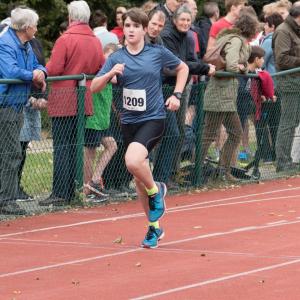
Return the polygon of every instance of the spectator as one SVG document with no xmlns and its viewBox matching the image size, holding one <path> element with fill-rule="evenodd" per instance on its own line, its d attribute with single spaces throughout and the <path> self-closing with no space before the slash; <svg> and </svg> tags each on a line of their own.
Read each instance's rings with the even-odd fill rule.
<svg viewBox="0 0 300 300">
<path fill-rule="evenodd" d="M 68 26 L 68 22 L 66 21 L 62 22 L 59 26 L 59 34 L 61 35 L 67 30 Z"/>
<path fill-rule="evenodd" d="M 200 31 L 199 33 L 200 41 L 199 39 L 200 47 L 200 53 L 202 59 L 204 55 L 205 55 L 209 37 L 209 33 L 212 25 L 219 19 L 220 14 L 219 10 L 218 3 L 214 2 L 205 2 L 203 6 L 203 15 L 197 23 L 197 25 Z"/>
<path fill-rule="evenodd" d="M 299 95 L 298 90 L 294 88 L 299 85 L 299 77 L 297 73 L 291 76 L 282 76 L 277 78 L 277 88 L 279 91 L 282 98 L 281 101 L 281 116 L 277 136 L 276 151 L 277 165 L 276 172 L 291 170 L 295 169 L 296 165 L 292 162 L 291 153 L 292 144 L 295 130 L 299 123 L 300 109 Z M 300 67 L 300 7 L 296 2 L 290 11 L 289 15 L 281 25 L 279 25 L 273 35 L 273 40 L 272 45 L 274 53 L 276 70 L 279 71 Z"/>
<path fill-rule="evenodd" d="M 196 0 L 185 0 L 185 1 L 184 5 L 190 10 L 191 14 L 191 24 L 190 28 L 189 33 L 194 42 L 194 50 L 196 55 L 199 59 L 201 58 L 200 53 L 200 30 L 195 23 L 195 21 L 198 11 L 197 5 L 195 1 Z"/>
<path fill-rule="evenodd" d="M 250 84 L 246 86 L 250 86 L 251 99 L 255 106 L 255 112 L 254 121 L 256 137 L 256 149 L 254 161 L 250 164 L 253 165 L 252 179 L 260 179 L 259 163 L 263 153 L 264 147 L 263 141 L 265 133 L 271 125 L 269 122 L 272 118 L 272 107 L 277 98 L 274 94 L 274 88 L 273 81 L 270 75 L 267 71 L 262 71 L 261 69 L 263 65 L 265 52 L 264 49 L 258 46 L 251 46 L 251 54 L 248 60 L 248 65 L 249 73 L 254 73 L 258 74 L 258 78 L 252 78 L 248 80 Z M 275 146 L 273 139 L 271 144 Z"/>
<path fill-rule="evenodd" d="M 285 20 L 289 14 L 289 10 L 291 9 L 292 5 L 292 4 L 290 1 L 286 0 L 278 0 L 280 1 L 273 2 L 264 6 L 263 9 L 263 13 L 264 17 L 266 17 L 275 13 L 279 13 L 282 17 Z"/>
<path fill-rule="evenodd" d="M 236 181 L 236 178 L 231 175 L 231 163 L 241 139 L 242 135 L 242 129 L 240 120 L 237 111 L 236 103 L 238 87 L 238 81 L 235 77 L 223 78 L 213 77 L 208 83 L 204 98 L 205 124 L 203 135 L 202 156 L 202 162 L 207 154 L 209 147 L 216 137 L 217 132 L 222 124 L 225 126 L 228 137 L 222 149 L 219 164 L 218 177 L 222 180 L 230 182 Z M 235 28 L 225 30 L 217 37 L 217 44 L 225 43 L 222 53 L 226 63 L 225 70 L 230 72 L 239 73 L 244 73 L 247 69 L 247 63 L 251 49 L 247 41 L 255 36 L 258 23 L 256 18 L 249 15 L 242 15 L 235 24 Z"/>
<path fill-rule="evenodd" d="M 225 4 L 226 16 L 213 23 L 210 29 L 209 36 L 207 44 L 207 50 L 215 46 L 217 35 L 223 30 L 232 28 L 240 16 L 240 12 L 247 2 L 247 0 L 225 0 Z M 226 139 L 227 139 L 227 135 L 224 127 L 225 126 L 221 125 L 217 132 L 215 147 L 216 160 L 219 160 L 220 156 L 220 153 Z"/>
<path fill-rule="evenodd" d="M 210 30 L 209 35 L 207 46 L 208 49 L 214 46 L 216 41 L 217 36 L 221 30 L 225 29 L 229 29 L 232 28 L 235 23 L 239 18 L 241 9 L 244 7 L 247 2 L 247 0 L 225 0 L 225 2 L 226 16 L 213 23 Z"/>
<path fill-rule="evenodd" d="M 116 12 L 116 22 L 117 26 L 114 27 L 111 31 L 111 33 L 113 33 L 117 35 L 120 44 L 123 44 L 124 33 L 123 32 L 123 20 L 122 18 L 125 13 L 126 13 L 127 9 L 125 7 L 119 6 L 121 7 L 117 7 Z"/>
<path fill-rule="evenodd" d="M 11 13 L 11 27 L 0 36 L 0 79 L 18 79 L 26 81 L 22 84 L 0 84 L 0 146 L 0 202 L 1 212 L 5 214 L 25 214 L 26 212 L 18 206 L 15 201 L 18 196 L 18 170 L 21 160 L 21 150 L 19 138 L 23 120 L 23 107 L 27 103 L 32 81 L 35 86 L 41 87 L 44 91 L 46 87 L 45 79 L 46 71 L 44 67 L 39 64 L 29 42 L 34 36 L 37 30 L 38 16 L 36 12 L 28 8 L 16 7 Z"/>
<path fill-rule="evenodd" d="M 264 36 L 261 42 L 261 47 L 265 50 L 264 63 L 264 69 L 268 71 L 271 75 L 272 74 L 276 73 L 276 71 L 274 55 L 272 47 L 272 40 L 274 32 L 279 25 L 284 21 L 281 15 L 277 13 L 273 14 L 265 17 L 264 32 Z"/>
<path fill-rule="evenodd" d="M 185 88 L 183 95 L 179 95 L 181 102 L 181 107 L 178 114 L 172 111 L 167 113 L 166 128 L 165 135 L 161 142 L 156 154 L 156 159 L 153 173 L 156 180 L 162 180 L 166 182 L 169 187 L 175 186 L 171 179 L 172 172 L 176 171 L 177 165 L 180 158 L 181 148 L 184 141 L 185 129 L 185 114 L 189 95 Z M 214 72 L 214 67 L 207 64 L 203 63 L 195 57 L 193 39 L 188 38 L 188 32 L 190 28 L 192 19 L 190 10 L 185 6 L 181 6 L 173 13 L 173 25 L 166 28 L 162 31 L 161 36 L 164 42 L 164 46 L 188 65 L 190 74 L 201 75 L 212 75 Z M 171 73 L 164 81 L 167 85 L 174 86 L 174 78 Z M 167 99 L 167 94 L 163 96 Z"/>
<path fill-rule="evenodd" d="M 165 24 L 166 18 L 165 14 L 162 11 L 158 10 L 153 10 L 148 14 L 149 22 L 147 28 L 147 34 L 146 32 L 145 38 L 146 42 L 154 44 L 158 44 L 162 45 L 163 43 L 162 38 L 161 40 L 160 34 L 163 29 Z"/>
<path fill-rule="evenodd" d="M 77 82 L 73 80 L 59 81 L 52 83 L 52 89 L 48 97 L 48 112 L 52 120 L 53 150 L 53 188 L 52 193 L 49 198 L 40 201 L 40 205 L 44 206 L 69 204 L 74 195 L 75 191 L 76 144 L 78 144 L 76 136 L 77 130 Z M 51 76 L 73 75 L 82 73 L 89 74 L 95 74 L 104 62 L 104 58 L 100 42 L 94 34 L 88 24 L 90 16 L 90 10 L 88 4 L 84 1 L 73 1 L 68 5 L 69 21 L 69 26 L 66 32 L 58 38 L 55 44 L 49 61 L 46 66 L 48 71 Z M 85 115 L 91 115 L 93 111 L 91 94 L 87 93 L 85 100 Z M 91 81 L 87 81 L 88 88 Z"/>
<path fill-rule="evenodd" d="M 173 24 L 173 20 L 172 20 L 174 12 L 180 7 L 181 3 L 181 1 L 175 0 L 166 0 L 164 4 L 161 3 L 156 6 L 155 9 L 163 11 L 166 16 L 166 24 L 164 25 L 168 26 Z"/>
<path fill-rule="evenodd" d="M 158 4 L 158 3 L 151 0 L 147 1 L 141 6 L 142 11 L 143 10 L 148 16 L 149 14 Z"/>
<path fill-rule="evenodd" d="M 116 34 L 107 30 L 107 17 L 101 10 L 97 10 L 92 13 L 91 21 L 90 19 L 90 25 L 94 32 L 94 33 L 99 39 L 103 48 L 108 44 L 112 43 L 117 45 L 120 43 Z"/>
<path fill-rule="evenodd" d="M 31 91 L 31 94 L 29 99 L 23 110 L 24 118 L 24 123 L 20 133 L 20 137 L 21 149 L 22 157 L 18 172 L 18 199 L 26 200 L 30 200 L 32 197 L 25 192 L 21 184 L 21 180 L 23 169 L 25 164 L 27 148 L 28 148 L 30 141 L 37 140 L 41 140 L 41 117 L 40 110 L 46 108 L 47 104 L 46 95 L 42 93 L 40 89 L 33 87 Z M 38 61 L 41 65 L 45 66 L 45 59 L 43 53 L 42 45 L 39 40 L 34 37 L 33 39 L 29 41 Z"/>
<path fill-rule="evenodd" d="M 94 115 L 86 118 L 85 133 L 85 189 L 85 193 L 89 202 L 93 202 L 95 203 L 105 201 L 108 195 L 103 192 L 102 175 L 107 165 L 117 150 L 117 145 L 115 139 L 113 138 L 109 129 L 110 125 L 110 119 L 112 100 L 112 87 L 110 83 L 100 92 L 102 93 L 93 94 L 93 101 Z M 117 44 L 111 43 L 102 48 L 106 59 L 114 52 L 118 50 Z M 100 146 L 102 144 L 104 148 L 95 164 L 96 153 L 96 148 Z"/>
</svg>

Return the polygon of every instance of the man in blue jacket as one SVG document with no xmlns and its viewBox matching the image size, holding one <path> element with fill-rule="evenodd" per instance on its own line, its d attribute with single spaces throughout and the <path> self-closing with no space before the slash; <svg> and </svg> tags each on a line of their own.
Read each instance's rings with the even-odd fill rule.
<svg viewBox="0 0 300 300">
<path fill-rule="evenodd" d="M 45 68 L 38 63 L 29 42 L 34 36 L 37 30 L 38 16 L 35 11 L 28 8 L 24 8 L 18 7 L 11 12 L 11 26 L 0 34 L 0 79 L 19 79 L 24 81 L 24 83 L 18 84 L 0 84 L 0 213 L 5 214 L 23 214 L 26 212 L 19 207 L 15 201 L 17 197 L 18 187 L 18 169 L 21 158 L 21 151 L 19 138 L 23 120 L 22 110 L 28 101 L 32 83 L 43 90 L 47 87 L 45 81 L 46 72 Z"/>
</svg>

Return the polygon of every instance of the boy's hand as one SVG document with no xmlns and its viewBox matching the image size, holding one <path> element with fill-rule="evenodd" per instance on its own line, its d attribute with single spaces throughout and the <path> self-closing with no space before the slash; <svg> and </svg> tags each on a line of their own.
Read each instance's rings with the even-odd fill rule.
<svg viewBox="0 0 300 300">
<path fill-rule="evenodd" d="M 166 100 L 165 105 L 166 106 L 168 110 L 173 111 L 175 111 L 179 109 L 180 105 L 180 101 L 173 95 L 171 96 Z"/>
<path fill-rule="evenodd" d="M 114 65 L 114 66 L 111 70 L 113 76 L 118 75 L 123 75 L 125 67 L 125 66 L 124 62 L 123 64 L 118 64 Z"/>
</svg>

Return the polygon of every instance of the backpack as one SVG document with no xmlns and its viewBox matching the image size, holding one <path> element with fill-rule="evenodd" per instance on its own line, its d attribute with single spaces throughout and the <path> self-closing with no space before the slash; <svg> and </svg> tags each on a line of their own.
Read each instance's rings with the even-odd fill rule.
<svg viewBox="0 0 300 300">
<path fill-rule="evenodd" d="M 217 71 L 220 70 L 225 70 L 226 64 L 226 62 L 223 56 L 222 55 L 222 51 L 228 41 L 229 40 L 224 39 L 219 43 L 218 43 L 213 47 L 207 50 L 203 58 L 203 61 L 206 63 L 210 64 L 215 65 Z"/>
</svg>

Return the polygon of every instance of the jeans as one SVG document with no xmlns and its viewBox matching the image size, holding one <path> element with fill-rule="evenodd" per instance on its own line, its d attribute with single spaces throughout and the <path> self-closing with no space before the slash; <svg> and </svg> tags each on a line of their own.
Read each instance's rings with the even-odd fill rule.
<svg viewBox="0 0 300 300">
<path fill-rule="evenodd" d="M 65 199 L 66 200 L 70 200 L 74 197 L 75 193 L 76 160 L 77 128 L 77 117 L 53 117 L 52 120 L 53 148 L 53 190 L 52 192 L 53 196 Z"/>
<path fill-rule="evenodd" d="M 0 203 L 7 200 L 12 200 L 17 198 L 18 188 L 18 170 L 21 160 L 21 150 L 19 138 L 22 125 L 23 121 L 23 112 L 17 112 L 12 108 L 0 108 Z"/>
</svg>

